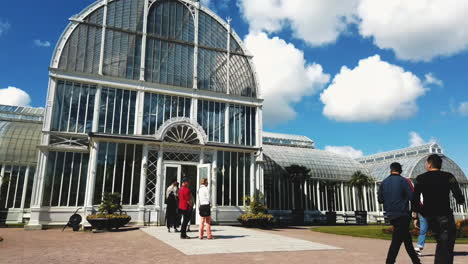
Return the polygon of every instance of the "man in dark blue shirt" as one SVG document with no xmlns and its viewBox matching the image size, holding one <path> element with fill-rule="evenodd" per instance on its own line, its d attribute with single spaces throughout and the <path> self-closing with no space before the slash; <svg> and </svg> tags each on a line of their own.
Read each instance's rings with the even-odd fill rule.
<svg viewBox="0 0 468 264">
<path fill-rule="evenodd" d="M 456 236 L 456 228 L 453 213 L 450 204 L 450 191 L 459 205 L 465 204 L 465 200 L 458 183 L 454 175 L 450 173 L 441 171 L 442 165 L 442 158 L 436 154 L 428 156 L 426 163 L 427 172 L 416 177 L 415 184 L 415 190 L 414 203 L 419 205 L 421 193 L 423 195 L 424 201 L 422 208 L 414 208 L 422 214 L 426 219 L 429 226 L 437 240 L 437 245 L 435 259 L 435 264 L 452 264 L 454 256 L 453 253 Z"/>
<path fill-rule="evenodd" d="M 401 244 L 404 243 L 407 252 L 411 259 L 413 264 L 419 264 L 421 263 L 412 245 L 412 239 L 409 228 L 411 218 L 410 217 L 409 203 L 413 198 L 413 188 L 411 182 L 407 179 L 401 176 L 402 170 L 401 164 L 394 162 L 390 166 L 391 175 L 384 180 L 379 187 L 378 196 L 379 203 L 383 203 L 386 216 L 394 228 L 392 240 L 387 256 L 386 263 L 391 264 L 395 263 Z"/>
</svg>

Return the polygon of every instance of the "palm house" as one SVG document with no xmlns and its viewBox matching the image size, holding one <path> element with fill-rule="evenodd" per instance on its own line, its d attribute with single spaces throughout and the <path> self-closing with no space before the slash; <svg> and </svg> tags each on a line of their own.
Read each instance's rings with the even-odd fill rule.
<svg viewBox="0 0 468 264">
<path fill-rule="evenodd" d="M 304 136 L 263 132 L 262 117 L 263 102 L 252 59 L 255 54 L 250 54 L 229 23 L 195 0 L 99 0 L 71 18 L 56 46 L 49 68 L 49 84 L 45 108 L 0 106 L 0 223 L 25 223 L 27 229 L 38 229 L 51 225 L 64 225 L 75 211 L 84 216 L 95 213 L 105 193 L 119 193 L 124 210 L 135 224 L 165 225 L 165 191 L 170 184 L 185 177 L 190 179 L 192 192 L 195 196 L 201 179 L 208 179 L 214 222 L 223 224 L 236 222 L 239 215 L 246 210 L 245 198 L 259 193 L 275 217 L 289 217 L 298 209 L 303 210 L 305 222 L 311 222 L 328 211 L 345 213 L 360 210 L 369 211 L 369 222 L 384 214 L 375 197 L 379 182 L 389 174 L 388 167 L 392 161 L 401 161 L 407 177 L 412 178 L 424 171 L 424 160 L 431 152 L 444 156 L 444 169 L 454 173 L 468 197 L 468 181 L 460 167 L 443 154 L 442 147 L 434 144 L 369 156 L 356 160 L 314 148 L 315 142 Z M 372 177 L 376 182 L 364 187 L 364 195 L 360 196 L 355 188 L 348 184 L 353 174 L 359 171 Z M 295 164 L 311 170 L 303 182 L 292 181 L 287 168 Z M 468 207 L 455 207 L 457 217 L 466 216 Z M 197 223 L 197 218 L 193 216 L 192 223 Z"/>
</svg>

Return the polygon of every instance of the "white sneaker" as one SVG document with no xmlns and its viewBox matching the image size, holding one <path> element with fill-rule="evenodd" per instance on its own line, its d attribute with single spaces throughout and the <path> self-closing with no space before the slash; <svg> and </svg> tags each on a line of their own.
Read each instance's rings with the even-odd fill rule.
<svg viewBox="0 0 468 264">
<path fill-rule="evenodd" d="M 414 248 L 419 257 L 423 256 L 422 255 L 422 249 L 418 247 L 416 247 Z"/>
</svg>

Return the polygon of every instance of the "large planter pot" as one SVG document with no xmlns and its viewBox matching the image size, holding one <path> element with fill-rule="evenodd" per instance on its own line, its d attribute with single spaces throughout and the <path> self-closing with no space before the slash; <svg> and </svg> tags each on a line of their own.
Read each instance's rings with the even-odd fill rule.
<svg viewBox="0 0 468 264">
<path fill-rule="evenodd" d="M 326 224 L 329 225 L 336 225 L 337 220 L 337 216 L 336 212 L 326 212 Z"/>
<path fill-rule="evenodd" d="M 124 226 L 130 222 L 131 218 L 130 216 L 126 216 L 128 217 L 123 217 L 113 218 L 109 219 L 109 225 L 111 228 L 115 228 L 117 229 Z"/>
<path fill-rule="evenodd" d="M 355 211 L 356 223 L 356 224 L 361 225 L 367 225 L 367 211 Z"/>
<path fill-rule="evenodd" d="M 90 224 L 91 224 L 92 228 L 98 231 L 102 231 L 106 230 L 117 229 L 124 226 L 130 222 L 131 218 L 131 217 L 127 215 L 122 215 L 116 216 L 108 215 L 110 216 L 97 218 L 92 217 L 88 217 L 87 219 Z"/>
<path fill-rule="evenodd" d="M 91 224 L 92 228 L 98 231 L 105 231 L 107 228 L 108 230 L 109 223 L 109 219 L 107 218 L 87 218 L 87 221 Z"/>
</svg>

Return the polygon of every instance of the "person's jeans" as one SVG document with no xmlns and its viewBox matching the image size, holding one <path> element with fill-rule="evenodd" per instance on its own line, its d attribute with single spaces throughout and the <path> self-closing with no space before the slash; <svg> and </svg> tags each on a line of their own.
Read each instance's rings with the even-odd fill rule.
<svg viewBox="0 0 468 264">
<path fill-rule="evenodd" d="M 448 216 L 431 216 L 425 217 L 429 225 L 429 228 L 433 233 L 437 241 L 436 251 L 434 264 L 453 264 L 454 254 L 453 254 L 456 237 L 456 230 L 455 221 L 453 215 Z"/>
<path fill-rule="evenodd" d="M 203 238 L 204 234 L 204 227 L 206 223 L 207 234 L 207 238 L 211 239 L 212 238 L 211 225 L 211 216 L 207 216 L 209 217 L 201 217 L 201 221 L 199 229 L 199 238 Z"/>
<path fill-rule="evenodd" d="M 183 217 L 182 225 L 181 228 L 180 233 L 181 231 L 181 236 L 182 238 L 186 238 L 187 236 L 186 231 L 187 233 L 187 226 L 190 220 L 191 220 L 191 216 L 192 212 L 191 210 L 180 210 L 181 214 Z"/>
<path fill-rule="evenodd" d="M 392 237 L 392 241 L 387 255 L 386 264 L 394 264 L 400 248 L 402 243 L 404 243 L 407 252 L 411 259 L 414 264 L 420 264 L 420 261 L 414 248 L 412 244 L 412 238 L 409 230 L 410 218 L 409 216 L 403 216 L 390 220 L 390 222 L 393 225 L 394 229 Z"/>
<path fill-rule="evenodd" d="M 425 245 L 426 236 L 428 229 L 428 224 L 426 219 L 421 215 L 419 215 L 419 225 L 420 233 L 418 237 L 418 245 L 417 243 L 418 248 L 423 249 Z"/>
</svg>

